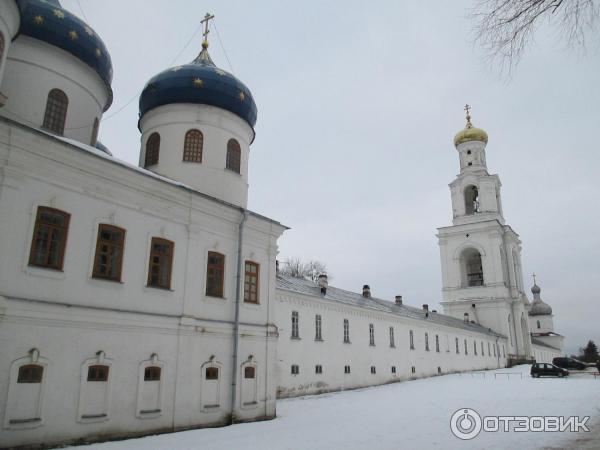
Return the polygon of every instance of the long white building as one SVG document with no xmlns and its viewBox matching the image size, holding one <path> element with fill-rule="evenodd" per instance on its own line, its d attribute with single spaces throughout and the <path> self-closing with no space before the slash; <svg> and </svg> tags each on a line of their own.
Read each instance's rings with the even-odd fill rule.
<svg viewBox="0 0 600 450">
<path fill-rule="evenodd" d="M 276 414 L 276 398 L 366 386 L 464 370 L 498 368 L 517 360 L 550 359 L 561 352 L 562 337 L 554 333 L 551 308 L 540 300 L 538 287 L 531 305 L 524 294 L 519 260 L 520 244 L 497 210 L 486 210 L 488 188 L 500 185 L 480 163 L 477 170 L 465 167 L 456 183 L 479 188 L 482 210 L 461 211 L 461 189 L 452 195 L 457 206 L 453 227 L 439 229 L 444 279 L 444 314 L 371 297 L 369 288 L 357 294 L 328 286 L 324 275 L 319 283 L 280 276 L 275 269 L 279 238 L 287 227 L 247 209 L 249 156 L 258 112 L 250 90 L 233 75 L 215 66 L 205 40 L 195 61 L 165 70 L 149 79 L 139 101 L 141 141 L 139 167 L 121 161 L 98 141 L 100 123 L 112 102 L 112 67 L 109 52 L 93 29 L 53 0 L 3 0 L 0 4 L 0 308 L 0 448 L 100 440 L 273 418 Z M 456 145 L 461 155 L 472 148 L 484 156 L 482 139 L 467 126 L 465 141 Z M 504 269 L 502 257 L 511 261 Z"/>
</svg>

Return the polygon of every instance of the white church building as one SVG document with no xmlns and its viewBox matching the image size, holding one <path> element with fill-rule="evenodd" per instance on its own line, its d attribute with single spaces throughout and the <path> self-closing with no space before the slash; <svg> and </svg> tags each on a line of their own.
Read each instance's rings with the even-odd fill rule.
<svg viewBox="0 0 600 450">
<path fill-rule="evenodd" d="M 217 67 L 209 56 L 207 40 L 195 61 L 165 70 L 149 79 L 139 100 L 141 142 L 139 167 L 120 160 L 98 141 L 99 125 L 112 102 L 110 53 L 93 29 L 54 0 L 4 0 L 0 2 L 0 400 L 0 448 L 93 441 L 274 418 L 277 398 L 368 386 L 459 371 L 489 369 L 534 359 L 548 361 L 562 353 L 562 337 L 553 330 L 552 309 L 542 301 L 536 284 L 531 305 L 524 291 L 518 235 L 505 223 L 501 209 L 499 177 L 488 174 L 485 161 L 486 134 L 470 124 L 454 138 L 462 170 L 451 186 L 454 223 L 438 230 L 442 264 L 444 313 L 404 305 L 401 296 L 392 301 L 372 297 L 368 285 L 359 294 L 328 286 L 325 273 L 318 283 L 277 274 L 278 239 L 288 227 L 247 209 L 249 152 L 258 112 L 250 90 L 233 75 Z"/>
</svg>

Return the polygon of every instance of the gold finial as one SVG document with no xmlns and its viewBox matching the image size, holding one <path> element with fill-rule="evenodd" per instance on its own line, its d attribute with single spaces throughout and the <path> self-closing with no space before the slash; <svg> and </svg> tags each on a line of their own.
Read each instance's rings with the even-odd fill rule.
<svg viewBox="0 0 600 450">
<path fill-rule="evenodd" d="M 536 283 L 536 274 L 534 273 L 532 273 L 533 280 L 534 282 L 534 286 Z"/>
<path fill-rule="evenodd" d="M 470 105 L 466 104 L 464 108 L 464 109 L 466 112 L 466 122 L 467 120 L 466 128 L 472 128 L 471 117 L 470 112 L 471 108 Z"/>
<path fill-rule="evenodd" d="M 209 48 L 208 47 L 208 43 L 209 25 L 209 21 L 215 17 L 216 16 L 209 14 L 211 13 L 206 13 L 203 20 L 200 22 L 205 25 L 204 26 L 203 38 L 202 47 L 205 49 Z"/>
</svg>

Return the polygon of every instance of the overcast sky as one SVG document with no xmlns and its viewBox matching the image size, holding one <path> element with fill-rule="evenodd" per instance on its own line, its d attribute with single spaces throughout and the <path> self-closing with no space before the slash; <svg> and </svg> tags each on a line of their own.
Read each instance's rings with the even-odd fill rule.
<svg viewBox="0 0 600 450">
<path fill-rule="evenodd" d="M 468 19 L 470 0 L 401 2 L 315 1 L 79 0 L 89 23 L 102 37 L 111 52 L 114 68 L 114 102 L 105 119 L 135 97 L 133 102 L 101 125 L 100 138 L 118 158 L 137 164 L 139 145 L 137 96 L 148 79 L 169 66 L 191 61 L 200 50 L 199 34 L 174 63 L 207 11 L 216 15 L 216 24 L 225 52 L 214 29 L 210 34 L 210 54 L 217 65 L 236 74 L 251 90 L 258 106 L 257 138 L 251 148 L 249 208 L 292 227 L 280 241 L 280 259 L 296 256 L 326 262 L 336 286 L 359 292 L 368 283 L 374 296 L 390 299 L 401 293 L 408 305 L 437 307 L 441 297 L 441 273 L 436 228 L 452 224 L 449 184 L 460 170 L 452 138 L 464 125 L 463 104 L 472 104 L 473 123 L 489 132 L 487 159 L 489 171 L 501 175 L 505 219 L 521 237 L 525 281 L 531 286 L 531 272 L 537 273 L 543 299 L 554 308 L 556 331 L 567 336 L 566 351 L 573 352 L 591 338 L 600 344 L 600 297 L 597 284 L 600 273 L 600 160 L 598 140 L 600 129 L 600 46 L 591 45 L 585 53 L 567 48 L 550 27 L 538 29 L 535 42 L 510 80 L 499 77 L 497 68 L 487 65 L 482 50 L 472 43 L 472 22 Z M 63 6 L 81 16 L 76 0 L 62 0 Z"/>
</svg>

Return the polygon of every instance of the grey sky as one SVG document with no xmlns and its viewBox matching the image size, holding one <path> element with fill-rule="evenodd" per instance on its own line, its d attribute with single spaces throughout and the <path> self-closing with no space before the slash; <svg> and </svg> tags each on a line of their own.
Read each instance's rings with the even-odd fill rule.
<svg viewBox="0 0 600 450">
<path fill-rule="evenodd" d="M 556 331 L 567 335 L 567 351 L 572 352 L 591 338 L 600 343 L 600 298 L 596 284 L 599 273 L 600 239 L 600 158 L 598 154 L 600 46 L 588 48 L 587 55 L 565 48 L 554 30 L 542 27 L 511 80 L 502 79 L 483 59 L 484 53 L 470 41 L 472 23 L 466 18 L 471 1 L 433 2 L 285 1 L 80 0 L 87 19 L 105 41 L 113 58 L 115 100 L 108 117 L 140 91 L 150 77 L 169 66 L 196 29 L 206 10 L 216 14 L 216 24 L 236 75 L 251 89 L 259 110 L 256 139 L 251 150 L 249 208 L 292 227 L 280 241 L 280 259 L 292 256 L 319 259 L 327 264 L 337 286 L 357 291 L 369 283 L 374 296 L 391 299 L 401 293 L 408 304 L 439 307 L 441 280 L 436 228 L 451 224 L 450 192 L 447 186 L 458 172 L 458 158 L 451 139 L 464 125 L 463 104 L 471 103 L 474 124 L 488 131 L 487 163 L 490 171 L 501 175 L 504 215 L 523 241 L 523 265 L 528 285 L 535 270 L 544 300 L 554 308 Z M 125 110 L 101 124 L 100 138 L 118 158 L 138 163 L 137 97 Z M 218 66 L 231 71 L 214 29 L 210 34 L 210 54 Z M 199 35 L 175 63 L 190 62 L 201 49 Z M 81 16 L 76 0 L 62 0 L 64 7 Z"/>
</svg>

